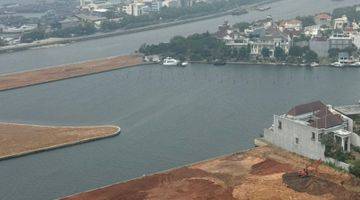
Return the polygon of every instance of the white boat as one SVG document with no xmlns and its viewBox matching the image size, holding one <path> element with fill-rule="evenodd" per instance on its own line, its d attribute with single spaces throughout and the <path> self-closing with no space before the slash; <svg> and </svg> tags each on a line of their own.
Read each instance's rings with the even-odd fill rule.
<svg viewBox="0 0 360 200">
<path fill-rule="evenodd" d="M 163 65 L 166 66 L 177 66 L 179 64 L 179 60 L 173 59 L 175 58 L 168 57 L 163 60 Z"/>
<path fill-rule="evenodd" d="M 312 67 L 318 67 L 319 65 L 319 63 L 315 62 L 313 62 L 309 65 Z"/>
<path fill-rule="evenodd" d="M 181 63 L 181 66 L 185 67 L 186 66 L 189 64 L 187 61 L 185 61 Z"/>
<path fill-rule="evenodd" d="M 336 67 L 344 67 L 344 64 L 343 64 L 339 62 L 335 62 L 331 64 L 331 66 Z"/>
<path fill-rule="evenodd" d="M 351 66 L 356 67 L 360 67 L 360 61 L 356 62 L 355 62 L 350 65 Z"/>
</svg>

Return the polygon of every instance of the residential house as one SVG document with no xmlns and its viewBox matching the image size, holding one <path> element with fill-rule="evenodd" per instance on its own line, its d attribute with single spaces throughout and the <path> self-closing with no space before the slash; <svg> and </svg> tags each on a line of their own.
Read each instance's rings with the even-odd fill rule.
<svg viewBox="0 0 360 200">
<path fill-rule="evenodd" d="M 78 27 L 80 24 L 80 20 L 78 18 L 72 17 L 71 18 L 67 18 L 61 21 L 59 21 L 60 24 L 62 29 L 65 29 L 74 27 Z"/>
<path fill-rule="evenodd" d="M 349 23 L 348 19 L 346 15 L 343 15 L 342 17 L 335 19 L 334 20 L 334 27 L 332 28 L 337 29 L 343 30 Z"/>
<path fill-rule="evenodd" d="M 300 105 L 294 107 L 286 113 L 281 115 L 274 115 L 273 123 L 271 127 L 264 130 L 264 139 L 273 144 L 289 151 L 314 159 L 325 159 L 325 147 L 321 144 L 321 140 L 324 135 L 329 134 L 333 135 L 335 140 L 341 147 L 343 151 L 350 152 L 351 138 L 353 134 L 353 120 L 333 109 L 332 106 L 328 106 L 319 101 L 309 103 Z"/>
<path fill-rule="evenodd" d="M 298 31 L 302 30 L 303 26 L 302 28 L 302 21 L 296 19 L 292 19 L 290 20 L 286 20 L 281 22 L 279 26 L 280 26 L 280 30 L 282 31 L 287 30 L 293 30 Z"/>
<path fill-rule="evenodd" d="M 320 13 L 314 16 L 314 20 L 317 25 L 324 26 L 324 25 L 326 26 L 330 26 L 332 18 L 330 14 L 326 13 Z"/>
<path fill-rule="evenodd" d="M 318 35 L 321 29 L 321 25 L 315 25 L 311 26 L 308 26 L 304 28 L 304 33 L 306 36 L 310 36 L 313 37 Z"/>
</svg>

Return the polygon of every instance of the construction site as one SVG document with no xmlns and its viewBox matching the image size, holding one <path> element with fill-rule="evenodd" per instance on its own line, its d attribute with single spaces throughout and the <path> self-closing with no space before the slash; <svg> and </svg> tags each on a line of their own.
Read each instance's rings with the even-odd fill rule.
<svg viewBox="0 0 360 200">
<path fill-rule="evenodd" d="M 334 199 L 351 200 L 360 199 L 360 180 L 357 178 L 345 172 L 337 171 L 330 167 L 320 161 L 313 161 L 308 159 L 272 146 L 268 146 L 259 147 L 243 152 L 233 154 L 175 169 L 129 181 L 124 183 L 120 183 L 66 197 L 63 199 L 70 200 L 81 200 L 102 199 L 113 200 L 118 199 L 127 200 L 156 199 L 222 199 L 226 200 L 241 199 L 311 199 L 315 200 L 326 199 Z"/>
</svg>

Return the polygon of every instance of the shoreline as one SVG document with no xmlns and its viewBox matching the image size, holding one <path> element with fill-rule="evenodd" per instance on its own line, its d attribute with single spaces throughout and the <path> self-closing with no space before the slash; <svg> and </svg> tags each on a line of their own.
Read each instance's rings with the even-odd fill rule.
<svg viewBox="0 0 360 200">
<path fill-rule="evenodd" d="M 48 137 L 56 137 L 58 133 L 57 132 L 61 132 L 61 137 L 55 139 L 64 139 L 64 137 L 70 137 L 72 133 L 79 134 L 83 134 L 82 138 L 69 138 L 64 141 L 55 142 L 55 144 L 43 144 L 38 147 L 35 146 L 31 147 L 32 144 L 28 144 L 26 140 L 21 143 L 15 145 L 22 145 L 27 147 L 27 149 L 17 151 L 9 153 L 1 153 L 5 155 L 0 155 L 0 161 L 21 157 L 42 152 L 63 148 L 94 141 L 114 137 L 121 133 L 121 128 L 118 126 L 110 125 L 88 126 L 55 126 L 39 125 L 16 123 L 12 123 L 0 122 L 0 128 L 4 128 L 11 129 L 9 133 L 4 133 L 9 138 L 5 138 L 5 142 L 11 142 L 11 137 L 15 137 L 18 141 L 21 136 L 11 136 L 16 135 L 15 131 L 16 132 L 25 130 L 25 134 L 34 135 L 34 137 L 38 137 L 40 143 Z M 92 132 L 96 132 L 97 131 L 100 133 L 95 134 Z M 40 131 L 41 135 L 38 135 Z M 89 136 L 85 135 L 89 133 Z M 3 144 L 3 146 L 7 144 Z"/>
<path fill-rule="evenodd" d="M 4 53 L 8 53 L 12 52 L 25 50 L 33 48 L 49 46 L 59 44 L 67 44 L 71 43 L 104 38 L 116 36 L 142 32 L 170 27 L 204 20 L 230 15 L 234 10 L 243 9 L 247 10 L 253 7 L 260 5 L 267 4 L 283 0 L 267 0 L 267 1 L 246 5 L 242 7 L 216 13 L 208 15 L 200 16 L 187 19 L 179 20 L 178 21 L 174 20 L 167 22 L 150 25 L 143 27 L 134 28 L 122 30 L 117 30 L 109 32 L 103 32 L 96 34 L 71 38 L 49 38 L 44 40 L 36 41 L 32 43 L 22 43 L 18 45 L 14 46 L 10 46 L 0 47 L 0 54 Z"/>
</svg>

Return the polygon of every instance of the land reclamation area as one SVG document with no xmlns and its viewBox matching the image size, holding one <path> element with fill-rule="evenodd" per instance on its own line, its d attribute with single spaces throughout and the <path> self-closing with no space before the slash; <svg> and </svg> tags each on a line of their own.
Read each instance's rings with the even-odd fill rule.
<svg viewBox="0 0 360 200">
<path fill-rule="evenodd" d="M 104 126 L 70 127 L 41 126 L 20 124 L 0 123 L 0 160 L 12 158 L 34 153 L 77 144 L 91 141 L 103 138 L 114 136 L 120 133 L 120 128 L 115 126 Z"/>
<path fill-rule="evenodd" d="M 142 58 L 137 55 L 130 55 L 126 56 L 119 56 L 96 60 L 89 61 L 78 63 L 59 66 L 40 69 L 38 70 L 29 71 L 7 74 L 0 76 L 0 91 L 18 88 L 33 85 L 55 81 L 97 73 L 118 69 L 142 64 Z"/>
<path fill-rule="evenodd" d="M 150 199 L 262 199 L 360 199 L 360 180 L 355 178 L 348 174 L 336 171 L 325 165 L 319 166 L 319 175 L 302 178 L 297 175 L 297 170 L 304 168 L 310 161 L 305 158 L 272 146 L 263 146 L 243 152 L 206 161 L 141 178 L 74 195 L 64 198 L 68 200 L 103 199 L 121 199 L 125 200 Z"/>
</svg>

